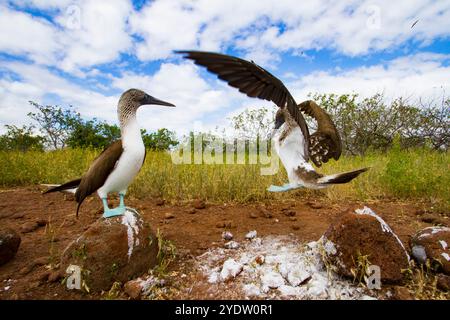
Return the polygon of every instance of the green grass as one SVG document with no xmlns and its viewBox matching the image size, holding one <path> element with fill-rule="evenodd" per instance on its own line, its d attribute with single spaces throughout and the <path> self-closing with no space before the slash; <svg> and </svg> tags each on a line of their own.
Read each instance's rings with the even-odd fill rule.
<svg viewBox="0 0 450 320">
<path fill-rule="evenodd" d="M 137 198 L 161 197 L 167 200 L 187 200 L 199 198 L 215 202 L 237 202 L 268 201 L 272 199 L 296 198 L 313 194 L 327 197 L 333 200 L 344 199 L 363 200 L 384 198 L 415 199 L 429 201 L 439 208 L 446 211 L 450 210 L 450 152 L 438 152 L 427 149 L 402 150 L 395 148 L 386 153 L 372 153 L 362 157 L 343 156 L 339 161 L 330 161 L 317 171 L 324 173 L 334 173 L 353 170 L 363 167 L 371 168 L 349 184 L 330 187 L 322 191 L 302 190 L 279 194 L 268 193 L 266 189 L 270 184 L 281 185 L 287 181 L 286 174 L 282 166 L 275 175 L 264 176 L 260 174 L 261 165 L 219 164 L 208 165 L 188 164 L 173 164 L 169 153 L 148 151 L 144 167 L 129 189 L 129 194 Z M 61 183 L 80 176 L 98 154 L 97 150 L 68 149 L 54 152 L 0 152 L 0 186 L 4 188 L 45 183 Z"/>
</svg>

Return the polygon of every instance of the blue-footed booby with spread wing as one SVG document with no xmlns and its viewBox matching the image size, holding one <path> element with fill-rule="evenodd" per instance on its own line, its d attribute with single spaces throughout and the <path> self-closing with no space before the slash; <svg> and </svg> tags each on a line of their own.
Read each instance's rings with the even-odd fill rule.
<svg viewBox="0 0 450 320">
<path fill-rule="evenodd" d="M 137 109 L 142 105 L 159 105 L 171 107 L 175 107 L 173 104 L 157 99 L 138 89 L 129 89 L 121 95 L 117 109 L 121 132 L 121 140 L 115 141 L 110 145 L 94 160 L 85 174 L 80 178 L 71 181 L 59 186 L 49 189 L 45 193 L 68 190 L 76 188 L 75 194 L 75 198 L 78 203 L 77 210 L 77 216 L 81 205 L 85 198 L 95 192 L 102 200 L 104 207 L 104 218 L 121 215 L 125 212 L 124 197 L 129 185 L 140 170 L 145 160 L 146 152 L 138 123 L 136 117 Z M 120 205 L 116 208 L 112 209 L 108 208 L 107 195 L 113 192 L 118 192 L 120 197 Z"/>
<path fill-rule="evenodd" d="M 274 102 L 279 108 L 276 115 L 275 126 L 272 137 L 275 148 L 287 172 L 289 183 L 282 186 L 270 186 L 268 190 L 274 192 L 285 191 L 302 187 L 317 189 L 324 188 L 330 185 L 349 182 L 367 169 L 365 168 L 354 171 L 325 176 L 315 171 L 312 165 L 307 161 L 311 160 L 319 167 L 331 158 L 339 159 L 341 152 L 341 142 L 340 137 L 331 119 L 327 113 L 312 101 L 306 101 L 298 105 L 288 90 L 281 81 L 266 70 L 254 63 L 232 56 L 209 52 L 193 51 L 177 51 L 177 53 L 183 54 L 185 58 L 193 60 L 195 64 L 203 66 L 233 87 L 250 97 L 255 97 Z M 314 134 L 310 135 L 302 111 L 311 116 L 317 121 L 318 129 Z"/>
</svg>

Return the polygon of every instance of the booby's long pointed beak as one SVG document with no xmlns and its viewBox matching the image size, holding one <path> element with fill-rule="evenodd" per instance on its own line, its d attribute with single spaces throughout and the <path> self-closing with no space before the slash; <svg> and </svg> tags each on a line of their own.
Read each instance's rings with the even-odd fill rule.
<svg viewBox="0 0 450 320">
<path fill-rule="evenodd" d="M 151 104 L 155 105 L 159 105 L 171 107 L 175 107 L 175 105 L 171 103 L 161 100 L 160 100 L 149 95 L 147 95 L 144 100 L 143 103 L 145 105 L 149 105 Z"/>
</svg>

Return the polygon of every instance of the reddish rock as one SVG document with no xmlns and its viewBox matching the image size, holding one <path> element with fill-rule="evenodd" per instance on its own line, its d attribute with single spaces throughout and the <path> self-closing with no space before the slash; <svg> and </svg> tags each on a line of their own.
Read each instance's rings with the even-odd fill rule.
<svg viewBox="0 0 450 320">
<path fill-rule="evenodd" d="M 283 214 L 289 217 L 294 217 L 296 215 L 296 211 L 294 210 L 285 210 L 284 209 Z"/>
<path fill-rule="evenodd" d="M 323 208 L 323 205 L 319 203 L 315 202 L 308 202 L 306 203 L 310 208 L 315 209 L 319 209 Z"/>
<path fill-rule="evenodd" d="M 173 213 L 169 212 L 167 213 L 165 213 L 164 218 L 167 219 L 171 219 L 175 218 L 175 215 Z"/>
<path fill-rule="evenodd" d="M 195 208 L 191 208 L 187 210 L 188 215 L 189 214 L 193 214 L 197 213 L 197 210 Z"/>
<path fill-rule="evenodd" d="M 450 275 L 450 228 L 446 227 L 429 227 L 419 231 L 411 238 L 410 243 L 412 250 L 412 254 L 416 261 L 420 263 L 424 263 L 429 259 L 436 270 L 442 270 L 445 274 Z"/>
<path fill-rule="evenodd" d="M 206 208 L 206 204 L 205 201 L 201 200 L 195 200 L 194 202 L 193 200 L 192 206 L 196 209 L 204 209 Z"/>
<path fill-rule="evenodd" d="M 273 216 L 273 215 L 268 209 L 261 207 L 259 210 L 259 211 L 263 217 L 268 218 L 272 218 Z"/>
<path fill-rule="evenodd" d="M 336 268 L 338 273 L 347 277 L 353 277 L 352 270 L 357 269 L 357 265 L 358 257 L 366 256 L 370 264 L 379 266 L 381 271 L 381 281 L 385 283 L 400 283 L 403 279 L 402 270 L 409 267 L 409 257 L 403 245 L 399 239 L 387 224 L 369 208 L 366 207 L 362 210 L 358 210 L 354 213 L 347 213 L 343 215 L 330 225 L 323 238 L 324 247 L 327 254 L 327 258 Z"/>
<path fill-rule="evenodd" d="M 124 289 L 125 293 L 132 299 L 135 300 L 140 299 L 142 291 L 142 287 L 140 281 L 138 280 L 131 280 L 126 283 L 125 282 Z"/>
<path fill-rule="evenodd" d="M 39 224 L 35 221 L 31 222 L 27 222 L 23 224 L 20 230 L 23 233 L 28 233 L 34 231 L 39 228 Z"/>
<path fill-rule="evenodd" d="M 414 298 L 413 296 L 406 287 L 399 286 L 395 286 L 393 289 L 393 294 L 392 299 L 399 300 L 413 300 Z"/>
<path fill-rule="evenodd" d="M 437 288 L 443 291 L 450 291 L 450 276 L 442 274 L 439 274 L 437 278 Z"/>
<path fill-rule="evenodd" d="M 249 216 L 250 216 L 250 218 L 254 219 L 258 218 L 258 216 L 255 212 L 251 212 Z"/>
<path fill-rule="evenodd" d="M 38 219 L 36 222 L 40 228 L 41 227 L 46 226 L 48 223 L 49 222 L 45 219 Z"/>
<path fill-rule="evenodd" d="M 61 271 L 65 272 L 70 264 L 80 267 L 82 279 L 90 291 L 99 292 L 103 290 L 109 290 L 114 282 L 124 283 L 145 273 L 157 264 L 158 242 L 155 234 L 135 210 L 127 209 L 125 215 L 106 219 L 101 218 L 94 223 L 75 241 L 70 244 L 64 251 L 61 260 Z"/>
<path fill-rule="evenodd" d="M 0 230 L 0 265 L 4 264 L 11 260 L 16 254 L 20 245 L 21 241 L 21 237 L 17 232 L 9 228 Z"/>
<path fill-rule="evenodd" d="M 50 272 L 50 273 L 48 277 L 48 282 L 56 282 L 63 278 L 64 276 L 62 270 L 57 270 Z"/>
<path fill-rule="evenodd" d="M 23 276 L 31 272 L 34 268 L 42 266 L 48 263 L 48 258 L 46 257 L 41 257 L 35 259 L 24 267 L 20 269 L 19 274 Z"/>
<path fill-rule="evenodd" d="M 155 205 L 159 206 L 163 206 L 165 204 L 165 200 L 162 198 L 157 198 L 155 201 Z"/>
</svg>

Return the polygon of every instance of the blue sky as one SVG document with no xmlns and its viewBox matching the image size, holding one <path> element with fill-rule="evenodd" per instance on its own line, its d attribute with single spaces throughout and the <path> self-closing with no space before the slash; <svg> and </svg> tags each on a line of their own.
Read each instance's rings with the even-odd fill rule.
<svg viewBox="0 0 450 320">
<path fill-rule="evenodd" d="M 117 124 L 116 105 L 121 92 L 132 87 L 140 88 L 159 98 L 177 104 L 176 110 L 156 106 L 141 108 L 138 117 L 142 127 L 152 131 L 164 126 L 181 134 L 200 126 L 206 130 L 227 126 L 231 116 L 249 107 L 274 106 L 267 102 L 245 97 L 201 69 L 173 54 L 173 50 L 190 49 L 222 52 L 253 60 L 280 78 L 299 102 L 307 98 L 308 93 L 359 93 L 362 97 L 384 91 L 387 100 L 401 95 L 417 99 L 436 99 L 449 92 L 450 80 L 450 1 L 331 1 L 327 0 L 299 1 L 240 0 L 216 1 L 202 0 L 110 1 L 28 0 L 0 1 L 0 133 L 6 123 L 20 125 L 30 122 L 26 115 L 30 110 L 29 99 L 42 104 L 72 105 L 86 118 L 94 117 Z"/>
</svg>

